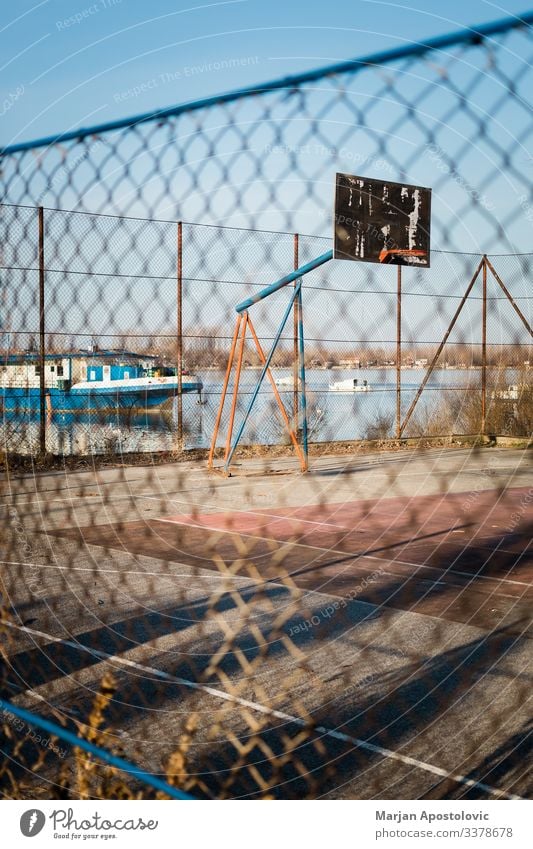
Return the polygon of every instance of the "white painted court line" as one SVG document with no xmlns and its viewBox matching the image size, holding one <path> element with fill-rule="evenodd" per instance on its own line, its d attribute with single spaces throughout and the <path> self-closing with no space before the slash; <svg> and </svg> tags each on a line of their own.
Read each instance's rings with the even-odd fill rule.
<svg viewBox="0 0 533 849">
<path fill-rule="evenodd" d="M 116 655 L 111 655 L 96 649 L 86 647 L 74 641 L 52 636 L 40 631 L 5 620 L 0 620 L 1 624 L 37 637 L 43 638 L 49 642 L 59 643 L 79 651 L 83 651 L 107 661 L 123 665 L 185 687 L 203 692 L 216 698 L 224 700 L 277 719 L 306 727 L 305 721 L 298 717 L 224 692 L 213 687 L 188 680 Z M 320 725 L 313 728 L 318 734 L 333 738 L 378 755 L 424 771 L 441 778 L 451 780 L 466 787 L 476 788 L 494 797 L 518 800 L 522 800 L 523 797 L 503 791 L 459 774 L 455 774 L 428 763 L 354 737 L 343 732 Z"/>
<path fill-rule="evenodd" d="M 281 544 L 293 548 L 297 546 L 324 553 L 342 555 L 345 559 L 352 557 L 359 560 L 369 559 L 387 565 L 396 564 L 416 569 L 436 570 L 436 567 L 397 559 L 383 558 L 373 555 L 360 552 L 352 552 L 340 550 L 333 548 L 326 548 L 297 541 L 281 541 Z M 218 533 L 232 533 L 242 537 L 265 541 L 270 538 L 228 528 L 224 529 L 173 519 L 153 517 L 150 521 L 181 525 Z M 505 578 L 496 578 L 475 573 L 468 573 L 454 569 L 447 569 L 445 575 L 459 575 L 470 579 L 483 580 L 501 585 L 507 583 L 527 588 L 531 587 L 531 582 L 523 582 Z M 443 583 L 438 580 L 433 583 Z"/>
<path fill-rule="evenodd" d="M 325 527 L 331 527 L 345 532 L 349 530 L 346 526 L 340 525 L 325 521 L 319 521 L 303 519 L 297 516 L 284 516 L 252 510 L 245 510 L 229 512 L 224 510 L 219 510 L 210 514 L 201 514 L 216 516 L 220 515 L 225 516 L 237 517 L 250 515 L 259 519 L 294 522 L 296 524 L 310 524 L 314 526 Z M 194 524 L 194 526 L 208 530 L 217 530 L 221 532 L 226 532 L 231 529 L 231 519 L 228 528 L 214 528 L 194 522 L 181 521 L 181 515 L 183 515 L 183 520 L 187 519 L 188 515 L 179 514 L 175 517 L 153 517 L 157 521 L 173 522 L 176 524 Z M 258 520 L 256 524 L 260 524 Z"/>
<path fill-rule="evenodd" d="M 246 580 L 243 576 L 235 576 L 218 574 L 209 569 L 209 574 L 197 575 L 191 575 L 190 571 L 182 573 L 172 572 L 155 572 L 140 570 L 110 569 L 82 567 L 75 567 L 56 564 L 44 564 L 29 562 L 8 561 L 0 560 L 0 564 L 4 565 L 23 566 L 28 566 L 33 568 L 52 569 L 61 570 L 69 572 L 75 571 L 84 572 L 88 572 L 92 574 L 128 574 L 142 576 L 167 577 L 185 577 L 189 579 L 193 578 L 218 579 L 238 578 Z M 200 566 L 196 568 L 201 568 L 206 570 L 209 568 Z M 178 562 L 174 565 L 181 565 Z"/>
</svg>

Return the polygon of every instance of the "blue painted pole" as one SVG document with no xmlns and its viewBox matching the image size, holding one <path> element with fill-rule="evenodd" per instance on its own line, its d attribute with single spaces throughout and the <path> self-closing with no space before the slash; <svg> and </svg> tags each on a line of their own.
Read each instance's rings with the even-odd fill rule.
<svg viewBox="0 0 533 849">
<path fill-rule="evenodd" d="M 21 708 L 5 700 L 0 700 L 0 705 L 4 710 L 17 716 L 29 725 L 41 728 L 48 733 L 61 739 L 73 746 L 84 750 L 112 766 L 131 775 L 141 781 L 163 792 L 172 798 L 180 800 L 195 800 L 192 796 L 171 786 L 164 781 L 140 769 L 121 758 L 102 748 L 97 746 L 54 723 L 38 715 Z"/>
<path fill-rule="evenodd" d="M 293 292 L 270 350 L 263 367 L 257 384 L 253 392 L 242 422 L 235 437 L 235 438 L 224 467 L 227 472 L 233 456 L 241 437 L 265 376 L 282 333 L 291 311 L 295 300 L 301 290 L 301 281 Z"/>
<path fill-rule="evenodd" d="M 339 74 L 355 73 L 371 66 L 380 66 L 406 58 L 421 56 L 431 51 L 444 50 L 462 44 L 475 44 L 494 35 L 518 28 L 525 28 L 533 23 L 533 11 L 527 11 L 486 24 L 474 26 L 416 43 L 409 42 L 401 46 L 322 67 L 309 71 L 276 79 L 268 82 L 173 106 L 88 127 L 76 129 L 28 142 L 16 143 L 0 149 L 1 156 L 73 140 L 80 141 L 89 136 L 95 136 L 152 121 L 161 121 L 167 118 L 236 101 L 243 98 L 252 97 L 278 90 L 292 91 L 299 86 Z"/>
<path fill-rule="evenodd" d="M 255 295 L 243 301 L 236 306 L 236 311 L 239 313 L 246 311 L 250 307 L 287 285 L 320 266 L 333 258 L 333 251 L 331 250 L 314 259 L 271 284 L 263 289 Z"/>
<path fill-rule="evenodd" d="M 299 350 L 299 371 L 301 395 L 302 425 L 302 436 L 303 450 L 305 461 L 305 471 L 308 467 L 308 426 L 306 396 L 306 381 L 304 351 L 304 338 L 303 319 L 302 300 L 301 283 L 298 289 L 298 328 Z"/>
</svg>

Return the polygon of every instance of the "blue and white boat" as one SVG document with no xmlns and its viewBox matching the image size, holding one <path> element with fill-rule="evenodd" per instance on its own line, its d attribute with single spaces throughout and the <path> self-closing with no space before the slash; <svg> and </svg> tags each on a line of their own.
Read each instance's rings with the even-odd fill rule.
<svg viewBox="0 0 533 849">
<path fill-rule="evenodd" d="M 158 407 L 178 394 L 178 377 L 176 368 L 162 363 L 158 357 L 124 351 L 98 350 L 79 351 L 72 353 L 46 353 L 44 363 L 45 404 L 48 411 L 86 412 L 91 410 L 140 409 Z M 0 362 L 0 404 L 5 411 L 32 412 L 40 409 L 40 360 L 37 351 L 9 354 Z M 193 375 L 182 373 L 182 393 L 201 392 L 203 383 Z"/>
</svg>

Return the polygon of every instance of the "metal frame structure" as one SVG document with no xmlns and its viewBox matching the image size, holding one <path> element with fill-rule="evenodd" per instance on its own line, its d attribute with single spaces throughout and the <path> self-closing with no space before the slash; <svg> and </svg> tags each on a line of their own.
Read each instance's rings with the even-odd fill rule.
<svg viewBox="0 0 533 849">
<path fill-rule="evenodd" d="M 237 318 L 208 459 L 208 468 L 213 470 L 216 446 L 229 384 L 234 365 L 237 342 L 240 338 L 233 388 L 232 402 L 225 446 L 223 471 L 228 475 L 231 463 L 266 375 L 269 379 L 286 428 L 300 462 L 302 472 L 308 471 L 308 437 L 302 293 L 302 276 L 333 259 L 333 251 L 330 250 L 278 280 L 236 306 Z M 516 303 L 487 256 L 483 255 L 453 316 L 403 420 L 401 418 L 401 296 L 402 288 L 401 265 L 397 269 L 397 311 L 396 374 L 396 438 L 401 439 L 429 379 L 481 272 L 483 281 L 482 312 L 482 364 L 481 411 L 480 434 L 486 436 L 487 382 L 487 279 L 489 270 L 533 339 L 533 329 Z M 294 397 L 298 398 L 301 410 L 301 446 L 298 437 L 298 413 L 295 413 L 293 427 L 279 393 L 270 368 L 272 359 L 290 314 L 294 309 L 294 322 L 296 330 L 297 358 L 292 374 L 298 375 L 298 385 L 294 384 Z M 269 353 L 265 356 L 248 312 L 249 308 L 291 283 L 295 285 Z M 263 367 L 242 420 L 233 439 L 237 402 L 247 328 L 249 328 Z M 295 241 L 295 258 L 297 246 Z"/>
<path fill-rule="evenodd" d="M 237 317 L 208 459 L 208 468 L 213 470 L 215 450 L 227 394 L 228 386 L 233 368 L 237 343 L 240 335 L 240 341 L 235 369 L 230 417 L 226 437 L 224 457 L 224 473 L 229 474 L 230 465 L 266 375 L 269 379 L 286 428 L 300 462 L 302 472 L 308 471 L 308 429 L 305 374 L 302 287 L 302 277 L 334 258 L 330 250 L 276 281 L 236 306 Z M 298 425 L 295 413 L 293 427 L 280 395 L 270 368 L 271 362 L 290 314 L 294 309 L 294 322 L 297 329 L 297 368 L 299 388 L 295 382 L 294 391 L 295 397 L 299 397 L 302 423 L 301 434 L 301 446 L 298 437 Z M 292 283 L 294 288 L 268 354 L 264 353 L 248 312 L 250 307 Z M 259 379 L 253 391 L 242 421 L 232 442 L 234 424 L 246 333 L 249 328 L 258 354 L 263 366 Z M 295 241 L 295 259 L 297 256 L 297 241 Z"/>
</svg>

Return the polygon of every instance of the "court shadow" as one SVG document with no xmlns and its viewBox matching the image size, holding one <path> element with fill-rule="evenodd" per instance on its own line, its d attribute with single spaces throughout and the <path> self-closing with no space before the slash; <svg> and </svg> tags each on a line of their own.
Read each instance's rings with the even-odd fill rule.
<svg viewBox="0 0 533 849">
<path fill-rule="evenodd" d="M 312 712 L 308 722 L 274 721 L 262 728 L 257 746 L 251 748 L 239 772 L 235 772 L 227 794 L 233 798 L 253 798 L 266 794 L 276 798 L 424 798 L 435 786 L 435 774 L 431 770 L 432 764 L 441 765 L 450 773 L 467 773 L 467 778 L 515 793 L 524 792 L 524 777 L 511 774 L 510 768 L 517 769 L 518 752 L 526 752 L 525 730 L 517 732 L 510 743 L 500 744 L 477 765 L 481 742 L 474 729 L 453 729 L 457 738 L 449 755 L 450 741 L 443 734 L 441 725 L 450 709 L 465 700 L 477 682 L 483 682 L 499 658 L 511 655 L 521 644 L 522 640 L 502 629 L 430 658 L 421 664 L 408 664 L 394 672 L 376 676 L 368 694 L 362 686 Z M 197 766 L 209 795 L 220 791 L 219 778 L 235 759 L 235 749 L 226 743 Z M 465 792 L 465 783 L 449 780 L 437 798 L 454 798 Z M 488 790 L 478 784 L 468 789 L 468 798 L 493 798 Z M 497 739 L 505 730 L 508 720 L 501 717 L 501 726 L 492 730 Z M 415 762 L 403 763 L 400 757 L 411 754 L 410 743 L 414 744 Z M 258 786 L 254 776 L 258 771 L 269 791 Z M 247 740 L 244 735 L 240 740 L 243 746 Z"/>
<path fill-rule="evenodd" d="M 464 777 L 470 781 L 479 782 L 498 787 L 505 787 L 507 792 L 529 798 L 531 794 L 531 766 L 533 751 L 533 721 L 525 723 L 519 730 L 511 735 L 481 760 L 477 766 L 470 768 Z M 445 779 L 433 786 L 424 798 L 472 799 L 476 797 L 474 788 L 463 786 Z"/>
</svg>

